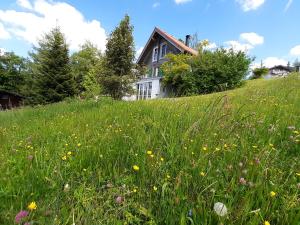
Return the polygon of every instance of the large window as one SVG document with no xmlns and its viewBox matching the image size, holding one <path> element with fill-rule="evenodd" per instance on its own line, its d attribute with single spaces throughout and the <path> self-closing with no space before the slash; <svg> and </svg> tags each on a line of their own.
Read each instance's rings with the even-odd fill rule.
<svg viewBox="0 0 300 225">
<path fill-rule="evenodd" d="M 167 45 L 168 44 L 165 43 L 161 44 L 160 51 L 160 58 L 164 58 L 167 53 Z"/>
<path fill-rule="evenodd" d="M 154 62 L 158 60 L 158 47 L 155 47 L 153 50 L 153 54 L 152 61 Z"/>
<path fill-rule="evenodd" d="M 152 77 L 157 77 L 159 74 L 159 67 L 153 67 L 152 70 Z"/>
<path fill-rule="evenodd" d="M 152 82 L 145 82 L 147 83 L 142 83 L 137 85 L 137 98 L 138 100 L 145 99 L 151 99 L 152 89 Z"/>
</svg>

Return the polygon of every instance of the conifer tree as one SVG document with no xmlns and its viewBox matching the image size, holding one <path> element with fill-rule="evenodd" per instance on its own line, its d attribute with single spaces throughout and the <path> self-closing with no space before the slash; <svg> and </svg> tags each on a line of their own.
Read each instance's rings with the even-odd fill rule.
<svg viewBox="0 0 300 225">
<path fill-rule="evenodd" d="M 100 80 L 104 93 L 108 94 L 115 99 L 121 99 L 125 95 L 132 91 L 132 83 L 134 82 L 133 67 L 133 63 L 135 55 L 134 46 L 133 33 L 133 27 L 130 23 L 130 19 L 127 14 L 124 19 L 120 23 L 118 27 L 110 34 L 106 47 L 105 58 L 103 62 L 103 69 L 100 75 Z"/>
<path fill-rule="evenodd" d="M 71 73 L 70 61 L 69 56 L 69 50 L 64 37 L 59 27 L 55 27 L 41 39 L 38 43 L 38 47 L 34 47 L 34 51 L 31 55 L 33 62 L 33 67 L 32 69 L 35 83 L 35 87 L 36 99 L 38 103 L 51 103 L 61 101 L 67 97 L 71 97 L 75 95 L 76 91 L 76 87 L 74 79 Z"/>
</svg>

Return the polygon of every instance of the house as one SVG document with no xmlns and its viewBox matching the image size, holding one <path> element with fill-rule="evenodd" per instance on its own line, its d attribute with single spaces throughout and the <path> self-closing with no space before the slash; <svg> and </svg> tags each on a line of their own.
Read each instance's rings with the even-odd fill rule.
<svg viewBox="0 0 300 225">
<path fill-rule="evenodd" d="M 290 73 L 294 71 L 295 71 L 296 68 L 295 68 L 288 66 L 279 65 L 275 66 L 271 68 L 269 68 L 269 73 L 265 76 L 266 78 L 277 77 L 284 77 L 288 75 Z"/>
<path fill-rule="evenodd" d="M 162 74 L 160 68 L 161 65 L 167 60 L 165 56 L 169 53 L 178 54 L 187 54 L 196 55 L 197 51 L 189 47 L 191 35 L 186 35 L 185 44 L 164 31 L 156 27 L 153 31 L 137 61 L 137 64 L 142 65 L 147 67 L 147 73 L 139 80 L 133 85 L 136 91 L 136 94 L 125 99 L 130 100 L 151 99 L 167 97 L 168 93 L 166 89 L 162 87 Z"/>
<path fill-rule="evenodd" d="M 11 92 L 3 90 L 0 90 L 0 110 L 4 110 L 13 108 L 18 107 L 22 105 L 23 105 L 23 99 L 24 99 L 21 95 Z"/>
</svg>

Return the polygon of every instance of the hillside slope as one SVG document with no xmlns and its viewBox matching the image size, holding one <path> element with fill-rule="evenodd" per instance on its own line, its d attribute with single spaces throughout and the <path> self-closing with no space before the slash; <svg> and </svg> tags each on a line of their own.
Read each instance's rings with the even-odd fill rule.
<svg viewBox="0 0 300 225">
<path fill-rule="evenodd" d="M 21 210 L 27 210 L 31 213 L 22 220 L 34 224 L 183 224 L 263 224 L 268 221 L 272 224 L 299 224 L 300 218 L 300 76 L 296 74 L 285 79 L 248 81 L 245 87 L 221 93 L 194 97 L 133 102 L 118 102 L 107 99 L 84 102 L 66 102 L 32 109 L 28 108 L 7 112 L 0 112 L 0 224 L 14 224 L 16 214 Z M 225 216 L 218 216 L 213 207 L 216 202 L 223 202 L 229 210 Z M 32 201 L 37 205 L 31 204 L 31 211 L 27 207 Z"/>
</svg>

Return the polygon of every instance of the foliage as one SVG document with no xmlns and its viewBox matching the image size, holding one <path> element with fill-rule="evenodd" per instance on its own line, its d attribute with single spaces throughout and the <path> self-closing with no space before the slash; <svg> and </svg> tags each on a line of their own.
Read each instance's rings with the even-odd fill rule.
<svg viewBox="0 0 300 225">
<path fill-rule="evenodd" d="M 27 108 L 6 112 L 0 112 L 0 138 L 1 142 L 0 167 L 0 224 L 14 224 L 15 215 L 21 210 L 28 210 L 27 206 L 33 202 L 37 205 L 23 221 L 33 224 L 79 224 L 84 225 L 111 224 L 202 224 L 253 225 L 264 224 L 265 220 L 278 225 L 297 224 L 300 220 L 299 196 L 300 190 L 300 119 L 300 88 L 299 75 L 293 75 L 284 79 L 264 80 L 260 79 L 248 81 L 242 88 L 222 93 L 193 97 L 152 101 L 125 102 L 113 101 L 107 98 L 100 98 L 97 102 L 93 100 L 65 102 L 36 108 Z M 214 206 L 218 201 L 226 205 L 228 213 L 223 218 L 214 212 Z M 134 165 L 139 167 L 138 171 L 133 170 Z"/>
<path fill-rule="evenodd" d="M 100 94 L 100 88 L 98 82 L 97 83 L 98 67 L 100 66 L 102 58 L 101 52 L 90 42 L 86 42 L 81 48 L 78 52 L 73 53 L 71 57 L 71 65 L 72 73 L 75 79 L 78 93 L 86 97 L 92 97 Z"/>
<path fill-rule="evenodd" d="M 263 76 L 268 74 L 269 70 L 267 68 L 263 67 L 259 68 L 255 68 L 253 71 L 253 74 L 251 78 L 253 79 L 257 79 L 263 77 Z"/>
<path fill-rule="evenodd" d="M 208 43 L 205 41 L 199 44 L 199 55 L 189 57 L 183 56 L 168 56 L 171 61 L 164 63 L 166 64 L 162 67 L 165 78 L 164 85 L 171 86 L 171 90 L 175 90 L 176 95 L 179 96 L 195 94 L 208 93 L 230 89 L 237 87 L 241 84 L 242 80 L 248 72 L 250 64 L 252 60 L 242 51 L 237 52 L 232 49 L 227 49 L 219 48 L 214 51 L 203 50 Z M 178 66 L 180 69 L 183 65 L 185 70 L 178 70 Z"/>
<path fill-rule="evenodd" d="M 24 58 L 18 56 L 12 52 L 5 52 L 4 54 L 0 54 L 0 90 L 4 90 L 9 91 L 16 93 L 21 94 L 21 90 L 25 79 L 26 73 L 26 62 Z"/>
<path fill-rule="evenodd" d="M 123 96 L 132 91 L 132 84 L 135 78 L 132 71 L 133 70 L 134 52 L 133 27 L 130 23 L 130 19 L 127 14 L 124 19 L 120 23 L 118 27 L 111 33 L 108 39 L 106 47 L 105 58 L 102 63 L 103 67 L 99 75 L 99 80 L 102 86 L 104 93 L 109 95 L 115 99 L 121 99 Z"/>
<path fill-rule="evenodd" d="M 46 34 L 39 42 L 37 47 L 34 47 L 34 51 L 31 55 L 32 61 L 32 69 L 35 85 L 36 102 L 41 103 L 49 103 L 58 102 L 68 97 L 73 97 L 76 93 L 76 87 L 74 79 L 72 75 L 71 70 L 69 55 L 69 50 L 64 37 L 60 30 L 60 28 L 56 27 Z"/>
</svg>

